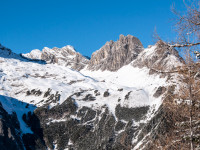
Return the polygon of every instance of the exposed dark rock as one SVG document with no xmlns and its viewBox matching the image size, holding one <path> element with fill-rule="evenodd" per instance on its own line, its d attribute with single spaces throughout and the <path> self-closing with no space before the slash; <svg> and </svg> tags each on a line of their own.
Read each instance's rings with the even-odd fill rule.
<svg viewBox="0 0 200 150">
<path fill-rule="evenodd" d="M 157 98 L 158 97 L 162 95 L 166 90 L 166 88 L 164 87 L 160 87 L 162 86 L 158 87 L 158 88 L 154 94 L 153 96 Z"/>
<path fill-rule="evenodd" d="M 81 118 L 81 122 L 84 122 L 82 123 L 89 121 L 90 121 L 96 117 L 96 111 L 95 111 L 90 108 L 84 106 L 84 107 L 81 108 L 78 113 L 77 116 Z"/>
<path fill-rule="evenodd" d="M 78 82 L 82 82 L 84 80 L 73 80 L 71 81 L 67 84 L 71 85 Z"/>
<path fill-rule="evenodd" d="M 115 127 L 115 131 L 119 131 L 123 129 L 124 128 L 126 124 L 124 122 L 120 121 L 118 121 Z"/>
<path fill-rule="evenodd" d="M 30 90 L 32 91 L 27 91 L 26 94 L 28 96 L 33 95 L 38 96 L 42 95 L 42 91 L 34 89 Z"/>
<path fill-rule="evenodd" d="M 117 90 L 119 91 L 123 91 L 123 88 L 119 89 Z"/>
<path fill-rule="evenodd" d="M 94 91 L 95 95 L 95 96 L 99 96 L 100 94 L 101 93 L 97 90 Z"/>
<path fill-rule="evenodd" d="M 82 99 L 85 101 L 92 101 L 96 100 L 96 98 L 90 94 L 88 94 Z"/>
<path fill-rule="evenodd" d="M 174 124 L 172 119 L 171 112 L 166 109 L 162 104 L 160 107 L 153 118 L 146 124 L 141 125 L 142 128 L 141 129 L 142 133 L 141 131 L 138 136 L 138 141 L 139 141 L 143 140 L 145 136 L 149 133 L 151 133 L 149 138 L 153 141 L 154 141 L 159 138 L 159 137 L 163 135 L 163 136 L 168 132 L 174 128 Z M 145 150 L 150 149 L 151 146 L 153 145 L 149 144 L 151 145 L 146 145 L 146 146 Z M 142 144 L 147 144 L 145 143 L 149 140 L 145 140 L 147 141 Z M 162 142 L 166 142 L 168 141 L 164 141 Z M 165 139 L 164 136 L 163 139 Z M 159 125 L 158 123 L 159 121 Z"/>
<path fill-rule="evenodd" d="M 144 115 L 146 114 L 149 109 L 149 106 L 138 107 L 134 108 L 120 107 L 122 106 L 118 105 L 117 106 L 115 109 L 116 116 L 121 120 L 121 119 L 124 120 L 128 121 L 133 120 L 137 121 L 141 120 Z"/>
<path fill-rule="evenodd" d="M 148 122 L 135 127 L 134 122 L 140 120 L 144 117 L 148 110 L 150 106 L 135 108 L 126 108 L 119 105 L 116 107 L 115 114 L 118 119 L 118 122 L 116 119 L 106 106 L 105 106 L 98 110 L 86 107 L 82 107 L 80 110 L 76 105 L 75 100 L 70 97 L 64 102 L 50 109 L 46 106 L 39 107 L 33 112 L 29 112 L 26 114 L 24 114 L 22 118 L 26 124 L 30 127 L 34 134 L 24 134 L 18 142 L 22 142 L 27 149 L 39 149 L 43 150 L 48 148 L 53 150 L 56 143 L 58 149 L 62 150 L 68 148 L 78 150 L 111 149 L 122 150 L 130 150 L 135 146 L 132 142 L 134 137 L 138 136 L 138 142 L 144 139 L 146 135 L 149 135 L 152 140 L 155 140 L 159 138 L 159 136 L 167 132 L 167 130 L 171 129 L 171 122 L 167 122 L 171 119 L 164 120 L 169 117 L 170 117 L 170 113 L 165 109 L 161 106 L 154 117 Z M 13 134 L 16 130 L 13 131 L 11 127 L 5 130 L 2 126 L 2 121 L 0 121 L 0 137 L 7 135 L 8 139 L 5 141 L 9 142 L 9 138 L 13 139 L 14 135 Z M 15 129 L 20 129 L 19 124 L 13 125 L 17 122 L 15 117 L 14 122 L 11 122 Z M 153 145 L 149 144 L 144 147 L 147 149 Z M 128 123 L 124 123 L 122 120 L 128 121 Z M 143 143 L 145 144 L 145 140 Z M 0 113 L 1 116 L 1 110 Z"/>
<path fill-rule="evenodd" d="M 73 94 L 78 97 L 82 95 L 81 94 L 84 92 L 82 90 L 81 92 L 77 92 Z"/>
<path fill-rule="evenodd" d="M 108 97 L 110 94 L 108 90 L 106 91 L 105 91 L 103 95 L 104 97 Z"/>
<path fill-rule="evenodd" d="M 129 91 L 125 96 L 125 100 L 128 100 L 130 95 L 132 91 Z"/>
<path fill-rule="evenodd" d="M 41 137 L 40 139 L 36 133 L 32 134 L 26 133 L 28 134 L 23 134 L 22 138 L 23 140 L 24 145 L 26 149 L 27 150 L 36 150 L 34 149 L 46 150 L 47 148 L 45 145 L 45 144 L 42 138 L 44 137 Z"/>
<path fill-rule="evenodd" d="M 51 89 L 49 87 L 48 89 L 44 94 L 44 98 L 50 95 L 51 91 Z"/>
<path fill-rule="evenodd" d="M 32 92 L 28 91 L 26 93 L 27 96 L 31 95 L 31 93 Z"/>
</svg>

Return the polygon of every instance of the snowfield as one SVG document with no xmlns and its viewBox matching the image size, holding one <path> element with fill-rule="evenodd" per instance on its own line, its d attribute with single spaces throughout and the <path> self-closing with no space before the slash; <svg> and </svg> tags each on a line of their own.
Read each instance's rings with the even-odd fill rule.
<svg viewBox="0 0 200 150">
<path fill-rule="evenodd" d="M 153 97 L 153 93 L 154 95 L 156 89 L 160 86 L 164 86 L 168 85 L 166 82 L 166 78 L 160 78 L 159 75 L 153 74 L 154 75 L 149 75 L 149 69 L 147 68 L 141 68 L 143 69 L 133 67 L 132 64 L 130 64 L 123 67 L 116 72 L 104 71 L 90 71 L 85 69 L 81 70 L 81 73 L 85 75 L 89 76 L 99 81 L 104 81 L 109 84 L 119 85 L 117 86 L 122 87 L 125 89 L 131 88 L 135 88 L 135 91 L 140 91 L 142 94 L 141 98 L 137 98 L 140 97 L 137 93 L 131 93 L 132 96 L 133 94 L 134 100 L 129 102 L 130 106 L 137 107 L 143 104 L 147 104 L 148 102 L 148 105 L 158 104 L 158 108 L 161 102 L 160 99 L 156 99 Z M 146 98 L 143 97 L 145 96 Z"/>
<path fill-rule="evenodd" d="M 83 93 L 78 97 L 75 95 L 72 96 L 76 101 L 79 108 L 85 106 L 97 109 L 101 109 L 105 105 L 109 108 L 112 113 L 115 114 L 115 109 L 118 104 L 124 107 L 130 108 L 146 106 L 150 106 L 157 109 L 161 103 L 161 98 L 152 97 L 158 87 L 167 85 L 165 84 L 166 79 L 155 75 L 149 75 L 147 68 L 140 69 L 132 67 L 131 64 L 123 67 L 116 72 L 103 71 L 105 72 L 82 70 L 81 73 L 66 67 L 53 64 L 41 64 L 37 62 L 27 62 L 20 58 L 16 54 L 16 58 L 6 58 L 0 57 L 0 95 L 5 97 L 14 98 L 25 103 L 31 104 L 32 107 L 26 108 L 16 101 L 14 103 L 7 99 L 1 102 L 8 112 L 16 111 L 20 122 L 23 133 L 31 133 L 31 131 L 22 120 L 22 116 L 24 112 L 33 111 L 37 107 L 44 106 L 47 102 L 49 97 L 44 97 L 44 94 L 39 95 L 27 95 L 27 91 L 36 90 L 40 90 L 43 94 L 50 88 L 51 90 L 51 94 L 56 94 L 57 91 L 60 95 L 60 100 L 54 103 L 49 103 L 49 108 L 61 104 L 70 96 L 74 93 L 84 91 L 88 91 Z M 95 100 L 91 101 L 82 100 L 89 94 L 95 97 Z M 110 93 L 108 97 L 104 97 L 104 93 L 106 90 Z M 94 92 L 96 89 L 100 95 L 94 96 Z M 128 99 L 124 98 L 130 92 Z"/>
<path fill-rule="evenodd" d="M 11 115 L 15 111 L 19 121 L 22 134 L 33 133 L 32 131 L 23 120 L 23 115 L 32 112 L 39 107 L 54 111 L 53 107 L 57 109 L 55 106 L 61 106 L 71 100 L 77 109 L 75 114 L 70 114 L 70 117 L 66 117 L 67 111 L 58 118 L 52 115 L 43 123 L 48 126 L 55 123 L 61 123 L 66 122 L 70 119 L 81 121 L 82 119 L 78 115 L 82 110 L 84 108 L 90 108 L 95 112 L 101 112 L 100 114 L 96 114 L 92 120 L 84 122 L 82 125 L 86 125 L 93 121 L 99 121 L 103 118 L 101 114 L 106 113 L 107 107 L 109 111 L 107 115 L 110 113 L 116 123 L 120 122 L 128 125 L 130 120 L 125 117 L 131 114 L 136 116 L 133 120 L 131 117 L 132 127 L 138 127 L 142 124 L 148 123 L 156 113 L 162 102 L 165 90 L 173 83 L 172 79 L 177 77 L 174 75 L 170 80 L 166 76 L 162 76 L 158 73 L 150 73 L 150 68 L 145 67 L 145 65 L 138 67 L 134 67 L 139 62 L 145 63 L 145 59 L 151 63 L 159 64 L 160 59 L 164 61 L 164 65 L 167 69 L 175 67 L 174 63 L 181 64 L 175 55 L 166 54 L 165 56 L 161 55 L 159 59 L 154 62 L 155 58 L 157 58 L 157 53 L 154 53 L 156 46 L 153 46 L 146 49 L 139 54 L 137 59 L 125 66 L 114 72 L 108 71 L 92 71 L 87 69 L 87 64 L 80 72 L 72 69 L 70 65 L 67 66 L 58 64 L 47 64 L 42 61 L 31 60 L 30 58 L 35 59 L 41 59 L 41 51 L 35 50 L 27 54 L 23 54 L 22 56 L 15 54 L 8 50 L 0 50 L 0 100 L 4 109 Z M 132 145 L 136 144 L 135 149 L 141 145 L 143 141 L 138 142 L 138 138 L 136 135 L 132 140 Z M 49 52 L 53 54 L 60 50 L 57 48 L 54 49 L 44 48 L 42 52 Z M 61 49 L 70 49 L 71 53 L 76 53 L 73 47 L 67 46 Z M 123 132 L 123 128 L 115 132 L 116 137 Z M 64 57 L 63 53 L 61 52 L 57 54 L 60 58 Z M 141 113 L 140 119 L 137 119 L 137 113 Z M 67 58 L 73 59 L 73 55 L 69 55 Z M 159 91 L 160 92 L 160 96 L 154 96 Z M 57 145 L 56 140 L 54 144 L 56 150 Z M 63 59 L 61 59 L 62 63 L 60 64 L 65 64 Z M 30 59 L 24 58 L 25 56 Z M 161 88 L 161 91 L 157 90 Z M 63 109 L 67 109 L 64 106 Z M 85 112 L 85 115 L 89 112 Z M 126 112 L 132 112 L 129 114 Z M 94 126 L 95 129 L 98 126 Z M 164 88 L 164 93 L 162 90 Z"/>
<path fill-rule="evenodd" d="M 39 102 L 43 99 L 43 95 L 39 96 L 27 96 L 26 91 L 34 89 L 40 90 L 43 92 L 47 91 L 49 87 L 55 95 L 57 91 L 61 94 L 59 102 L 60 105 L 65 99 L 71 95 L 76 92 L 80 92 L 80 90 L 86 90 L 91 91 L 98 90 L 101 94 L 98 99 L 92 103 L 98 103 L 102 105 L 106 104 L 101 100 L 104 92 L 108 89 L 111 96 L 106 100 L 106 103 L 111 103 L 113 106 L 113 102 L 117 100 L 119 97 L 123 98 L 129 91 L 133 91 L 130 96 L 135 97 L 131 102 L 124 102 L 124 105 L 131 107 L 135 107 L 143 105 L 150 105 L 158 102 L 152 96 L 158 86 L 165 86 L 165 79 L 159 78 L 159 76 L 153 75 L 148 75 L 148 68 L 141 69 L 132 67 L 131 64 L 123 67 L 116 72 L 108 72 L 110 71 L 103 72 L 99 71 L 93 72 L 86 70 L 81 71 L 81 73 L 78 72 L 66 67 L 53 64 L 40 64 L 36 62 L 25 62 L 19 59 L 6 59 L 1 57 L 0 60 L 1 63 L 0 68 L 1 72 L 0 73 L 1 84 L 0 85 L 0 94 L 5 96 L 14 97 L 24 102 L 33 104 L 39 107 L 44 104 L 45 104 L 45 100 L 43 103 Z M 119 92 L 118 89 L 123 88 L 123 91 Z"/>
</svg>

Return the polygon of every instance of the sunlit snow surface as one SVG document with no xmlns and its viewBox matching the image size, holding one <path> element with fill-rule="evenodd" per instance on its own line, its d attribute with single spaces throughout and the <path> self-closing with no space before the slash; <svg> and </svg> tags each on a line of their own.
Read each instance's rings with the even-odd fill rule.
<svg viewBox="0 0 200 150">
<path fill-rule="evenodd" d="M 0 94 L 9 96 L 17 98 L 22 101 L 29 103 L 33 100 L 35 105 L 44 97 L 26 96 L 26 91 L 34 89 L 39 89 L 44 92 L 50 87 L 54 92 L 58 91 L 61 95 L 60 103 L 62 103 L 67 97 L 71 95 L 75 92 L 79 92 L 81 90 L 79 89 L 92 91 L 93 90 L 99 90 L 101 94 L 108 88 L 111 96 L 107 99 L 112 99 L 115 97 L 126 95 L 128 91 L 134 91 L 135 95 L 143 98 L 136 98 L 135 105 L 136 106 L 148 104 L 152 102 L 150 98 L 152 97 L 153 92 L 155 88 L 165 83 L 165 79 L 162 79 L 157 76 L 148 75 L 148 69 L 142 69 L 134 68 L 130 65 L 125 66 L 116 72 L 100 72 L 102 71 L 92 72 L 83 70 L 81 73 L 62 66 L 49 64 L 44 65 L 36 63 L 30 62 L 25 62 L 15 59 L 8 59 L 0 58 L 1 63 L 0 68 L 1 72 L 0 73 L 1 82 L 0 87 Z M 125 89 L 121 93 L 117 90 L 121 88 Z M 79 81 L 73 84 L 70 84 L 71 81 Z M 103 82 L 104 79 L 107 82 Z"/>
<path fill-rule="evenodd" d="M 122 87 L 126 89 L 131 88 L 135 89 L 131 94 L 132 97 L 128 104 L 129 107 L 135 107 L 143 105 L 147 105 L 160 104 L 161 101 L 159 99 L 155 99 L 153 96 L 157 87 L 166 85 L 166 80 L 165 78 L 161 78 L 157 75 L 149 75 L 149 69 L 145 68 L 139 69 L 140 68 L 135 68 L 130 64 L 128 65 L 123 67 L 116 72 L 103 71 L 94 71 L 82 70 L 81 73 L 82 73 L 89 76 L 101 81 L 105 80 L 106 83 L 110 84 L 114 84 L 120 87 Z"/>
<path fill-rule="evenodd" d="M 75 100 L 76 104 L 80 107 L 84 106 L 91 107 L 95 109 L 101 109 L 105 104 L 115 116 L 115 109 L 116 105 L 120 104 L 122 106 L 130 108 L 132 107 L 149 106 L 156 108 L 160 107 L 161 101 L 161 97 L 157 98 L 153 97 L 153 95 L 159 86 L 164 86 L 167 84 L 165 78 L 161 78 L 157 75 L 149 75 L 149 70 L 146 68 L 138 69 L 140 68 L 135 68 L 130 64 L 121 68 L 117 72 L 101 71 L 89 71 L 85 69 L 80 72 L 78 72 L 66 67 L 53 64 L 41 64 L 37 62 L 28 62 L 21 58 L 17 55 L 12 54 L 12 57 L 5 57 L 0 54 L 0 95 L 16 99 L 17 100 L 34 105 L 37 107 L 39 107 L 47 103 L 47 98 L 44 98 L 44 94 L 48 89 L 48 88 L 52 89 L 51 95 L 57 92 L 61 95 L 59 102 L 49 104 L 50 108 L 56 105 L 63 103 L 68 97 L 77 92 L 86 91 L 79 96 L 72 96 Z M 21 109 L 23 108 L 25 112 L 32 111 L 36 108 L 32 106 L 26 110 L 21 106 L 18 108 L 14 106 L 15 104 L 11 102 L 7 103 L 5 99 L 1 98 L 1 101 L 9 113 L 10 112 L 15 110 L 20 118 L 22 115 Z M 27 91 L 33 90 L 31 89 L 41 90 L 43 94 L 39 96 L 31 95 L 27 97 Z M 97 98 L 93 101 L 84 101 L 83 99 L 88 93 Z M 105 98 L 103 94 L 107 89 L 110 95 Z M 99 96 L 95 96 L 93 92 L 97 89 L 100 94 Z M 129 99 L 125 99 L 125 97 L 130 91 Z M 29 129 L 25 128 L 23 132 L 27 133 Z M 24 126 L 23 121 L 20 119 L 22 127 Z"/>
<path fill-rule="evenodd" d="M 29 53 L 25 54 L 23 54 L 24 57 L 36 59 L 41 59 L 42 50 L 41 52 L 39 49 L 35 49 L 33 50 Z"/>
</svg>

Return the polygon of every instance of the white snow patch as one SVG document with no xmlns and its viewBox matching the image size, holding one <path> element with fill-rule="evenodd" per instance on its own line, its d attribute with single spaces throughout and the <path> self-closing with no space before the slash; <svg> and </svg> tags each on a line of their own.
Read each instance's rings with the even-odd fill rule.
<svg viewBox="0 0 200 150">
<path fill-rule="evenodd" d="M 23 56 L 28 58 L 35 59 L 41 59 L 41 55 L 42 53 L 39 49 L 35 49 L 30 52 L 31 53 L 22 54 Z"/>
</svg>

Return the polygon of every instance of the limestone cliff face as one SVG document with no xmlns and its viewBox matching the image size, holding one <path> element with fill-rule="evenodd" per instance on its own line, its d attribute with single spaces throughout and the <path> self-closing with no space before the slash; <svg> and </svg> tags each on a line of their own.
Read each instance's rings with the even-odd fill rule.
<svg viewBox="0 0 200 150">
<path fill-rule="evenodd" d="M 99 69 L 103 71 L 106 70 L 112 71 L 116 71 L 122 67 L 123 66 L 128 64 L 132 61 L 137 58 L 138 54 L 142 51 L 143 51 L 143 46 L 139 39 L 135 37 L 130 35 L 125 36 L 121 34 L 119 40 L 115 42 L 113 41 L 108 42 L 99 50 L 93 53 L 91 59 L 87 68 L 90 70 L 99 70 Z"/>
</svg>

